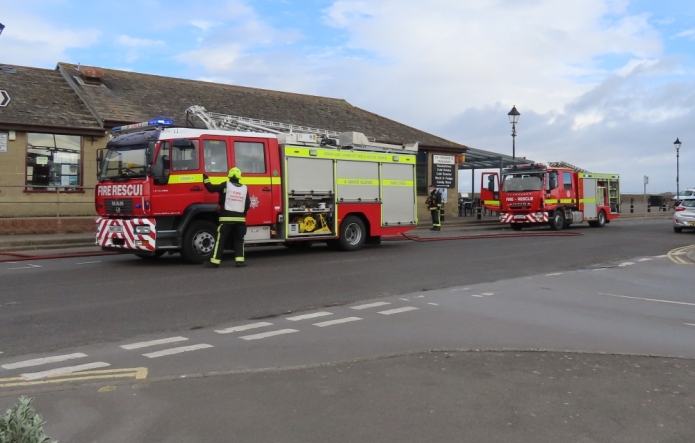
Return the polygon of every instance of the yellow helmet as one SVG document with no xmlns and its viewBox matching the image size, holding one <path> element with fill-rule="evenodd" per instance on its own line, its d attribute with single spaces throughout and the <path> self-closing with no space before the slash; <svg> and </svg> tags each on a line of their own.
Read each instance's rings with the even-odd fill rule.
<svg viewBox="0 0 695 443">
<path fill-rule="evenodd" d="M 233 178 L 241 179 L 242 175 L 241 171 L 238 167 L 234 167 L 229 170 L 228 175 L 229 178 Z"/>
</svg>

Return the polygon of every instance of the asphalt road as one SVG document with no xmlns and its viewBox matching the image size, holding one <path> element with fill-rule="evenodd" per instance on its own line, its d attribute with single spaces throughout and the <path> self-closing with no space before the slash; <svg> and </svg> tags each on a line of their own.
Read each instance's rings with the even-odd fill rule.
<svg viewBox="0 0 695 443">
<path fill-rule="evenodd" d="M 419 243 L 405 241 L 389 242 L 354 253 L 333 252 L 321 247 L 300 251 L 281 248 L 248 249 L 247 258 L 250 267 L 240 269 L 232 268 L 229 261 L 219 270 L 183 264 L 177 256 L 165 257 L 155 262 L 148 262 L 129 256 L 81 258 L 5 263 L 0 267 L 0 350 L 4 357 L 120 340 L 140 335 L 188 329 L 198 329 L 238 320 L 268 318 L 287 313 L 413 292 L 480 283 L 544 273 L 581 269 L 594 265 L 638 256 L 663 254 L 674 248 L 695 243 L 695 235 L 672 233 L 670 220 L 632 220 L 616 222 L 604 229 L 572 228 L 585 235 L 572 237 L 489 239 Z M 456 235 L 462 232 L 450 231 L 446 235 Z"/>
</svg>

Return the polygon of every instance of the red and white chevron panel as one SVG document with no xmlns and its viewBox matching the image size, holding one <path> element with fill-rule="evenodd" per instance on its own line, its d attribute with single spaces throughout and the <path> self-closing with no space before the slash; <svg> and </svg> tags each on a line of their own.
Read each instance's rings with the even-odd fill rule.
<svg viewBox="0 0 695 443">
<path fill-rule="evenodd" d="M 154 251 L 156 243 L 156 223 L 154 219 L 141 218 L 129 219 L 111 219 L 99 217 L 95 219 L 96 225 L 96 245 L 103 247 L 129 249 L 141 251 Z M 150 234 L 135 234 L 135 226 L 150 226 Z"/>
<path fill-rule="evenodd" d="M 505 223 L 547 223 L 549 220 L 547 212 L 543 212 L 541 217 L 537 217 L 536 213 L 521 214 L 507 213 L 502 213 L 500 216 L 500 222 Z"/>
</svg>

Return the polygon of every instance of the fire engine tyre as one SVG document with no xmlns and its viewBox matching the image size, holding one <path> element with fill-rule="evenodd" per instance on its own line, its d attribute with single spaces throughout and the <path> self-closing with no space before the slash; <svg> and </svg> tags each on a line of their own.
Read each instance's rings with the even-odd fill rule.
<svg viewBox="0 0 695 443">
<path fill-rule="evenodd" d="M 565 217 L 564 212 L 560 210 L 556 210 L 552 217 L 551 221 L 550 222 L 550 226 L 552 230 L 562 230 L 565 225 Z"/>
<path fill-rule="evenodd" d="M 605 213 L 602 209 L 602 211 L 600 211 L 597 217 L 597 220 L 589 223 L 591 227 L 597 227 L 601 228 L 605 226 L 607 222 Z"/>
<path fill-rule="evenodd" d="M 356 251 L 362 248 L 367 238 L 367 235 L 365 226 L 361 219 L 355 216 L 348 216 L 342 221 L 340 228 L 340 236 L 339 240 L 341 249 L 344 251 Z"/>
<path fill-rule="evenodd" d="M 523 227 L 521 224 L 517 223 L 512 223 L 511 226 L 512 230 L 517 231 L 521 231 Z"/>
<path fill-rule="evenodd" d="M 183 237 L 183 247 L 181 253 L 185 261 L 194 264 L 200 264 L 210 259 L 214 251 L 217 234 L 217 226 L 213 222 L 205 220 L 198 220 L 193 222 L 186 230 Z"/>
</svg>

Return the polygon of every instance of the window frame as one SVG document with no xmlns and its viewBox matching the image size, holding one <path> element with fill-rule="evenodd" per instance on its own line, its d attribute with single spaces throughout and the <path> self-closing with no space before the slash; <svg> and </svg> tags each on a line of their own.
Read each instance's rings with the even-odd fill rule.
<svg viewBox="0 0 695 443">
<path fill-rule="evenodd" d="M 52 194 L 61 193 L 68 193 L 72 194 L 79 193 L 85 193 L 84 182 L 84 138 L 82 135 L 53 132 L 24 132 L 25 137 L 24 158 L 25 163 L 23 172 L 24 180 L 24 193 L 47 193 Z M 36 190 L 36 187 L 45 185 L 38 185 L 30 184 L 28 179 L 27 168 L 30 166 L 35 167 L 37 164 L 29 165 L 29 142 L 30 134 L 35 134 L 48 135 L 54 137 L 54 145 L 57 144 L 55 137 L 60 136 L 77 137 L 79 140 L 79 151 L 70 151 L 78 154 L 78 171 L 77 175 L 78 179 L 76 185 L 49 185 Z M 58 146 L 51 147 L 44 147 L 51 152 L 51 162 L 55 152 L 60 152 Z"/>
<path fill-rule="evenodd" d="M 175 140 L 168 140 L 172 142 L 170 146 L 170 173 L 173 174 L 173 173 L 180 174 L 193 173 L 200 170 L 201 164 L 201 158 L 200 140 L 196 138 L 197 139 L 188 139 L 193 143 L 194 147 L 192 150 L 197 154 L 192 156 L 192 159 L 195 159 L 196 163 L 195 167 L 187 169 L 175 169 L 174 167 L 175 161 L 174 156 L 174 152 L 177 150 L 181 152 L 184 152 L 191 149 L 180 149 L 175 147 L 173 141 Z M 186 160 L 178 160 L 181 161 L 188 161 Z"/>
<path fill-rule="evenodd" d="M 254 140 L 232 139 L 233 158 L 233 162 L 234 166 L 240 169 L 243 175 L 249 175 L 264 176 L 269 175 L 270 168 L 268 162 L 268 147 L 267 142 L 259 140 Z M 263 164 L 264 172 L 252 172 L 246 171 L 242 168 L 240 166 L 237 161 L 237 145 L 241 143 L 246 144 L 257 144 L 262 147 L 263 157 Z M 229 159 L 228 162 L 229 165 Z"/>
<path fill-rule="evenodd" d="M 568 171 L 563 171 L 562 175 L 563 185 L 563 189 L 566 190 L 572 190 L 573 188 L 572 173 Z M 569 177 L 569 181 L 566 180 L 566 177 Z"/>
</svg>

